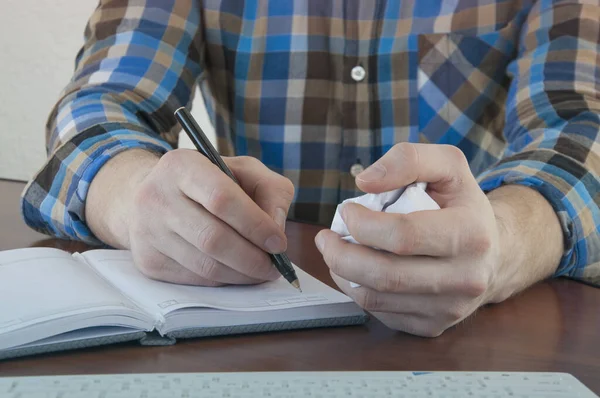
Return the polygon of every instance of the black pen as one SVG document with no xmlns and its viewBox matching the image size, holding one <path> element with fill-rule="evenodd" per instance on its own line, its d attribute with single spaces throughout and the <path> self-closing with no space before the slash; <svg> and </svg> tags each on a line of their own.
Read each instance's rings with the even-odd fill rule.
<svg viewBox="0 0 600 398">
<path fill-rule="evenodd" d="M 216 150 L 205 135 L 190 113 L 186 108 L 182 107 L 175 111 L 174 115 L 199 152 L 206 156 L 210 161 L 218 167 L 238 185 L 239 183 L 231 171 L 224 162 Z M 290 260 L 285 253 L 277 254 L 268 253 L 272 261 L 276 268 L 287 281 L 295 288 L 302 292 L 299 281 Z"/>
</svg>

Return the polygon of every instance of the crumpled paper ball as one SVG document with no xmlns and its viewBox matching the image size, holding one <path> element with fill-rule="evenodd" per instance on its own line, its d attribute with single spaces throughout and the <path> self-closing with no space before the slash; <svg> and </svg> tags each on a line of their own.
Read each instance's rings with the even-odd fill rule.
<svg viewBox="0 0 600 398">
<path fill-rule="evenodd" d="M 415 211 L 440 209 L 439 205 L 426 193 L 427 183 L 415 183 L 403 188 L 378 194 L 366 194 L 358 197 L 345 200 L 337 207 L 331 226 L 331 230 L 339 234 L 345 240 L 352 243 L 359 244 L 351 235 L 341 216 L 340 210 L 343 205 L 347 203 L 356 203 L 364 206 L 371 210 L 389 213 L 407 214 Z M 358 287 L 358 284 L 351 282 L 351 287 Z"/>
</svg>

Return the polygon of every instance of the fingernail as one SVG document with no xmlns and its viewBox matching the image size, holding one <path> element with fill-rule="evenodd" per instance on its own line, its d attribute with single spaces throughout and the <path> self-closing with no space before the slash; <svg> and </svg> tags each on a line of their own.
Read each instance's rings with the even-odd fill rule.
<svg viewBox="0 0 600 398">
<path fill-rule="evenodd" d="M 323 252 L 324 244 L 324 239 L 321 233 L 320 233 L 316 235 L 315 239 L 315 243 L 320 252 Z"/>
<path fill-rule="evenodd" d="M 274 254 L 281 253 L 285 251 L 285 245 L 284 241 L 280 237 L 276 235 L 273 235 L 267 239 L 264 245 L 267 251 Z"/>
<path fill-rule="evenodd" d="M 286 218 L 287 216 L 285 211 L 281 208 L 277 208 L 275 212 L 275 216 L 274 219 L 278 226 L 284 231 L 285 231 L 285 226 Z"/>
<path fill-rule="evenodd" d="M 366 182 L 372 182 L 380 180 L 386 176 L 386 170 L 384 166 L 378 163 L 375 163 L 359 174 L 356 178 Z"/>
</svg>

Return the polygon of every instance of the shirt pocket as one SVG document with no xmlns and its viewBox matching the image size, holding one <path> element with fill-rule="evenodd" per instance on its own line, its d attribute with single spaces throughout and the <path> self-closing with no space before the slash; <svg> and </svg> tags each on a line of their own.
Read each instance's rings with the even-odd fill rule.
<svg viewBox="0 0 600 398">
<path fill-rule="evenodd" d="M 497 153 L 488 153 L 494 157 L 503 151 L 504 141 L 502 137 L 502 131 L 504 123 L 504 106 L 510 81 L 507 71 L 508 64 L 516 55 L 516 33 L 511 25 L 500 30 L 479 35 L 469 35 L 458 33 L 421 34 L 418 38 L 418 61 L 417 76 L 419 141 L 424 142 L 455 145 L 463 149 L 468 158 L 487 140 L 486 147 Z"/>
</svg>

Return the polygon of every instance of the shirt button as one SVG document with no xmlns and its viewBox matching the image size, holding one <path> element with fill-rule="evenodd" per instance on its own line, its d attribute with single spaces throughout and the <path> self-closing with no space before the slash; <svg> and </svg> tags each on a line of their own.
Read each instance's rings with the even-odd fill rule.
<svg viewBox="0 0 600 398">
<path fill-rule="evenodd" d="M 353 164 L 350 169 L 350 173 L 352 176 L 353 177 L 357 177 L 363 170 L 364 172 L 364 167 L 360 164 L 356 163 L 358 164 Z"/>
<path fill-rule="evenodd" d="M 355 66 L 351 71 L 351 75 L 352 79 L 358 82 L 362 81 L 365 77 L 366 73 L 365 69 L 361 66 Z"/>
</svg>

